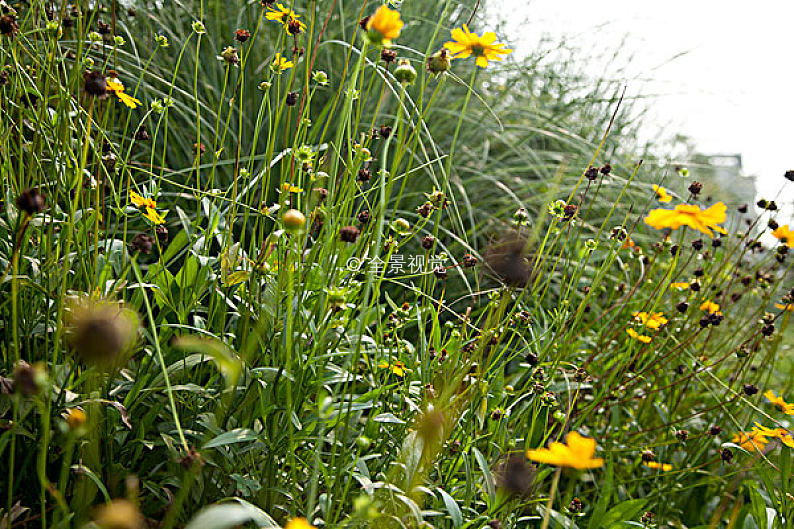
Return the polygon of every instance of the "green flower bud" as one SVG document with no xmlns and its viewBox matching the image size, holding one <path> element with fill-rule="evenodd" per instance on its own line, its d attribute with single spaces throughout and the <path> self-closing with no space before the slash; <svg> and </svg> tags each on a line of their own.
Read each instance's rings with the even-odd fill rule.
<svg viewBox="0 0 794 529">
<path fill-rule="evenodd" d="M 417 76 L 417 72 L 408 59 L 401 59 L 393 73 L 396 80 L 402 84 L 409 85 L 413 83 Z"/>
</svg>

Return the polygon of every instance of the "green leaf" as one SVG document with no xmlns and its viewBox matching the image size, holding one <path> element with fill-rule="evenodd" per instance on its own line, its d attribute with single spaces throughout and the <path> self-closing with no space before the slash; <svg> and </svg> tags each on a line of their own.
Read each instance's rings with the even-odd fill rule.
<svg viewBox="0 0 794 529">
<path fill-rule="evenodd" d="M 643 509 L 647 503 L 647 499 L 635 499 L 633 500 L 627 500 L 620 503 L 608 511 L 604 516 L 599 526 L 600 527 L 610 527 L 621 522 L 634 520 Z"/>
<path fill-rule="evenodd" d="M 460 509 L 454 498 L 441 488 L 438 488 L 444 502 L 447 510 L 453 523 L 453 527 L 458 528 L 462 526 L 463 522 L 463 517 Z"/>
<path fill-rule="evenodd" d="M 185 529 L 225 529 L 235 527 L 247 523 L 254 523 L 259 529 L 269 528 L 278 529 L 279 525 L 266 513 L 257 507 L 241 499 L 237 499 L 233 502 L 212 505 L 203 509 L 192 518 Z"/>
<path fill-rule="evenodd" d="M 258 439 L 258 435 L 252 430 L 245 428 L 238 428 L 233 430 L 222 433 L 204 445 L 204 448 L 213 448 L 237 443 L 246 442 Z"/>
</svg>

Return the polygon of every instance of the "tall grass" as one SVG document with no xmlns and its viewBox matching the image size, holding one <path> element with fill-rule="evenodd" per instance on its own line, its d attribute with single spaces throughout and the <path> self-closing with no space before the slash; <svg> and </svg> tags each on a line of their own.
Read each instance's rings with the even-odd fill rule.
<svg viewBox="0 0 794 529">
<path fill-rule="evenodd" d="M 453 59 L 450 71 L 431 74 L 424 64 L 464 22 L 483 34 L 479 2 L 405 2 L 399 10 L 406 25 L 391 49 L 411 66 L 391 60 L 358 23 L 379 4 L 312 0 L 282 6 L 232 1 L 121 5 L 36 3 L 5 8 L 3 23 L 2 149 L 0 439 L 0 523 L 10 527 L 154 527 L 313 526 L 464 527 L 607 527 L 656 524 L 680 527 L 785 527 L 791 519 L 789 405 L 760 397 L 766 389 L 789 397 L 792 276 L 785 241 L 762 253 L 759 240 L 776 213 L 770 205 L 720 221 L 728 235 L 711 237 L 687 228 L 657 231 L 642 221 L 650 209 L 684 203 L 708 206 L 689 184 L 698 176 L 645 166 L 635 148 L 636 116 L 618 83 L 604 83 L 583 94 L 558 75 L 564 64 L 543 65 L 543 50 L 477 69 L 472 59 Z M 596 441 L 605 466 L 579 471 L 529 461 L 525 451 L 563 440 L 574 430 Z M 118 80 L 141 105 L 129 110 L 116 92 L 97 89 L 95 75 Z M 306 28 L 293 35 L 266 14 L 294 8 Z M 674 202 L 660 205 L 651 183 L 664 183 Z M 667 320 L 657 328 L 640 314 L 657 312 Z M 273 66 L 277 54 L 294 64 L 283 70 Z M 753 431 L 754 422 L 779 430 Z"/>
</svg>

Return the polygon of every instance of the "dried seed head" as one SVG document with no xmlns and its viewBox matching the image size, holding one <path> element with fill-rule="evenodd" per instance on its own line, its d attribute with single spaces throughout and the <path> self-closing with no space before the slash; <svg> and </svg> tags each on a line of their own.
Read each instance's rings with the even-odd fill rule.
<svg viewBox="0 0 794 529">
<path fill-rule="evenodd" d="M 381 60 L 388 64 L 396 61 L 397 57 L 397 51 L 389 48 L 382 48 L 380 56 Z"/>
<path fill-rule="evenodd" d="M 744 384 L 743 387 L 743 391 L 746 395 L 750 396 L 754 395 L 758 393 L 758 389 L 755 385 L 751 384 Z"/>
<path fill-rule="evenodd" d="M 16 205 L 19 210 L 25 212 L 27 215 L 32 216 L 43 211 L 46 205 L 46 196 L 37 189 L 33 189 L 27 188 L 16 199 Z"/>
<path fill-rule="evenodd" d="M 600 169 L 601 174 L 606 175 L 610 174 L 612 170 L 612 166 L 608 163 L 605 163 Z"/>
<path fill-rule="evenodd" d="M 133 239 L 130 245 L 130 249 L 134 252 L 140 252 L 146 254 L 150 254 L 154 245 L 154 239 L 147 234 L 139 233 Z"/>
<path fill-rule="evenodd" d="M 88 363 L 92 363 L 104 368 L 112 367 L 120 364 L 137 340 L 139 321 L 136 313 L 126 308 L 120 303 L 83 297 L 72 300 L 67 313 L 67 340 L 79 358 Z"/>
<path fill-rule="evenodd" d="M 235 40 L 242 43 L 246 42 L 250 37 L 251 35 L 250 31 L 243 29 L 237 29 L 235 32 Z"/>
<path fill-rule="evenodd" d="M 298 101 L 298 93 L 296 92 L 290 92 L 286 95 L 285 99 L 285 103 L 286 105 L 291 107 L 296 105 Z"/>
<path fill-rule="evenodd" d="M 471 254 L 465 254 L 462 258 L 462 262 L 464 267 L 467 268 L 471 268 L 477 265 L 478 261 L 476 257 L 475 257 Z"/>
<path fill-rule="evenodd" d="M 83 77 L 84 81 L 84 91 L 87 95 L 100 98 L 104 98 L 107 97 L 107 84 L 105 75 L 101 72 L 97 71 L 89 71 L 84 73 Z"/>
<path fill-rule="evenodd" d="M 155 227 L 155 232 L 160 245 L 163 246 L 167 245 L 169 239 L 169 235 L 168 230 L 164 225 L 160 224 Z"/>
<path fill-rule="evenodd" d="M 703 185 L 702 183 L 695 181 L 693 181 L 688 188 L 689 191 L 692 195 L 697 196 L 702 191 Z"/>
<path fill-rule="evenodd" d="M 435 237 L 428 235 L 423 238 L 421 242 L 422 247 L 426 250 L 428 250 L 432 249 L 435 243 Z"/>
<path fill-rule="evenodd" d="M 714 436 L 715 436 L 719 435 L 722 431 L 721 427 L 715 424 L 710 426 L 708 431 L 709 435 Z"/>
<path fill-rule="evenodd" d="M 351 225 L 349 226 L 341 227 L 339 234 L 340 240 L 344 242 L 351 243 L 355 243 L 360 234 L 360 230 L 356 227 Z"/>
<path fill-rule="evenodd" d="M 136 131 L 134 138 L 138 141 L 148 141 L 150 138 L 147 128 L 146 124 L 141 124 Z"/>
<path fill-rule="evenodd" d="M 599 172 L 598 168 L 596 168 L 591 166 L 585 171 L 585 175 L 587 179 L 591 181 L 595 181 L 598 177 Z"/>
<path fill-rule="evenodd" d="M 369 210 L 362 210 L 357 216 L 357 220 L 362 224 L 367 224 L 370 220 L 370 214 Z"/>
</svg>

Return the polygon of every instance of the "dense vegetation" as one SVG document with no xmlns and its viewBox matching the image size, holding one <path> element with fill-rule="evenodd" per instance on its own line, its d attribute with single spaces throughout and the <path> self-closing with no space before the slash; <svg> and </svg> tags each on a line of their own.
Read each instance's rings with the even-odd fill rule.
<svg viewBox="0 0 794 529">
<path fill-rule="evenodd" d="M 512 53 L 489 29 L 479 1 L 405 2 L 400 6 L 332 0 L 96 3 L 2 3 L 0 95 L 0 341 L 0 527 L 138 528 L 313 527 L 651 527 L 788 527 L 794 514 L 790 491 L 792 397 L 791 328 L 794 291 L 789 254 L 794 235 L 770 199 L 740 204 L 698 184 L 698 169 L 657 163 L 660 148 L 638 150 L 635 140 L 640 114 L 616 82 L 583 79 L 569 61 L 548 61 L 549 48 Z M 780 180 L 791 193 L 791 171 Z"/>
</svg>

